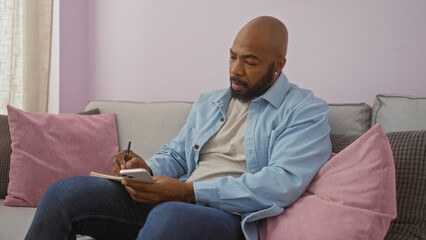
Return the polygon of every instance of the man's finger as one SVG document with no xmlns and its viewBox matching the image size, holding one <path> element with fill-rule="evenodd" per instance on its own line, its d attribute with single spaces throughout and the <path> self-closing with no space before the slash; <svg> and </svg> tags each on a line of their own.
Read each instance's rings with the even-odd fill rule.
<svg viewBox="0 0 426 240">
<path fill-rule="evenodd" d="M 129 169 L 138 168 L 146 168 L 146 166 L 144 165 L 146 165 L 144 160 L 140 158 L 136 157 L 134 158 L 132 158 L 124 164 L 126 165 L 125 167 Z"/>
<path fill-rule="evenodd" d="M 144 192 L 156 192 L 156 188 L 154 187 L 152 183 L 147 183 L 135 181 L 127 180 L 128 179 L 123 179 L 122 183 L 125 187 L 129 187 L 133 189 L 136 193 L 136 191 L 139 192 L 143 191 Z"/>
<path fill-rule="evenodd" d="M 126 162 L 125 160 L 126 150 L 125 150 L 118 152 L 116 155 L 114 160 L 115 160 L 117 164 L 120 169 L 126 169 Z"/>
<path fill-rule="evenodd" d="M 135 158 L 141 158 L 139 155 L 132 151 L 129 152 L 129 157 L 130 159 Z"/>
<path fill-rule="evenodd" d="M 123 151 L 118 152 L 115 156 L 115 159 L 119 164 L 120 165 L 124 162 L 125 150 Z"/>
<path fill-rule="evenodd" d="M 155 203 L 153 204 L 160 203 L 160 201 L 156 198 L 158 198 L 157 194 L 153 193 L 136 191 L 135 189 L 129 186 L 125 186 L 126 189 L 134 201 L 138 202 L 151 203 Z"/>
</svg>

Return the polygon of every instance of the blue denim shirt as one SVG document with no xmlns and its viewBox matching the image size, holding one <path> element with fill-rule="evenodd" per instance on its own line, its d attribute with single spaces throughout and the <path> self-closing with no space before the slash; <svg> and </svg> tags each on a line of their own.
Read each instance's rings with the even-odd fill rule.
<svg viewBox="0 0 426 240">
<path fill-rule="evenodd" d="M 302 195 L 317 172 L 327 161 L 331 155 L 330 128 L 328 121 L 329 108 L 326 102 L 314 96 L 311 91 L 299 88 L 295 85 L 290 83 L 282 72 L 276 82 L 261 96 L 251 101 L 248 114 L 245 141 L 246 161 L 248 172 L 238 178 L 224 177 L 215 180 L 194 182 L 194 191 L 197 204 L 209 206 L 229 212 L 237 212 L 242 214 L 242 229 L 247 239 L 258 239 L 257 226 L 257 220 L 277 215 L 294 202 Z M 147 161 L 154 175 L 162 175 L 167 176 L 185 181 L 197 167 L 201 148 L 220 128 L 224 123 L 227 108 L 231 95 L 229 88 L 202 94 L 193 105 L 186 123 L 177 137 Z"/>
</svg>

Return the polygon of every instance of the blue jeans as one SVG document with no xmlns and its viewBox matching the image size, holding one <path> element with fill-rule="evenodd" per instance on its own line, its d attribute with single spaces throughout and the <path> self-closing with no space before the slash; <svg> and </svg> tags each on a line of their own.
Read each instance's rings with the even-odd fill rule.
<svg viewBox="0 0 426 240">
<path fill-rule="evenodd" d="M 168 202 L 156 205 L 134 202 L 121 183 L 94 177 L 74 177 L 56 182 L 46 192 L 39 203 L 34 219 L 25 239 L 76 239 L 76 234 L 87 235 L 97 239 L 141 239 L 145 240 L 154 239 L 244 239 L 240 225 L 241 217 L 213 208 L 178 202 Z"/>
</svg>

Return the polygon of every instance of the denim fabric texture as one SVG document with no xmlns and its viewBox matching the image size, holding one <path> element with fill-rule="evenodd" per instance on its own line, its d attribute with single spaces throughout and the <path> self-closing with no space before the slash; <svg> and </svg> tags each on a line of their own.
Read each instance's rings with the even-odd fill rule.
<svg viewBox="0 0 426 240">
<path fill-rule="evenodd" d="M 173 239 L 243 239 L 243 235 L 240 227 L 241 217 L 217 209 L 180 202 L 168 202 L 158 205 L 154 205 L 134 202 L 124 188 L 121 183 L 94 177 L 83 176 L 70 178 L 56 182 L 47 191 L 41 200 L 29 231 L 25 239 L 42 239 L 47 240 L 76 239 L 76 234 L 87 235 L 97 239 L 142 239 L 146 240 Z"/>
</svg>

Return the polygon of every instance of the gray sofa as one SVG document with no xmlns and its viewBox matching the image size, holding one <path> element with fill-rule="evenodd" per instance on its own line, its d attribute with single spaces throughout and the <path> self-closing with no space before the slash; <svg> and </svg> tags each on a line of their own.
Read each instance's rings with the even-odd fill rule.
<svg viewBox="0 0 426 240">
<path fill-rule="evenodd" d="M 113 112 L 117 114 L 117 127 L 120 149 L 125 149 L 127 140 L 132 138 L 132 147 L 134 151 L 141 154 L 143 158 L 148 158 L 160 148 L 162 144 L 170 142 L 173 137 L 177 135 L 185 122 L 192 105 L 190 102 L 169 102 L 147 103 L 108 101 L 90 101 L 85 110 L 97 108 L 103 113 Z M 362 134 L 375 124 L 379 123 L 387 133 L 393 132 L 426 130 L 426 98 L 418 97 L 387 94 L 389 95 L 377 95 L 373 108 L 364 103 L 350 104 L 330 104 L 330 110 L 329 121 L 334 139 L 339 139 L 340 149 L 343 139 L 347 136 L 353 138 Z M 0 239 L 23 239 L 29 227 L 36 209 L 24 207 L 6 207 L 2 205 L 3 198 L 0 202 Z M 426 200 L 426 184 L 416 182 L 417 194 L 423 197 L 416 208 L 423 215 L 410 218 L 410 224 L 418 230 L 408 230 L 400 229 L 406 226 L 395 224 L 391 225 L 392 230 L 405 237 L 400 239 L 426 239 Z M 417 175 L 426 182 L 426 147 L 420 144 L 420 152 L 425 151 L 420 157 L 420 161 L 416 160 Z M 398 189 L 398 175 L 397 177 L 397 187 L 398 201 L 401 195 Z M 398 216 L 402 211 L 398 202 Z M 398 239 L 397 237 L 386 237 L 390 239 Z M 333 146 L 334 151 L 341 150 Z M 426 137 L 419 140 L 426 141 Z M 408 234 L 406 231 L 416 232 Z M 336 146 L 338 142 L 333 142 Z M 397 175 L 399 171 L 397 166 Z"/>
</svg>

